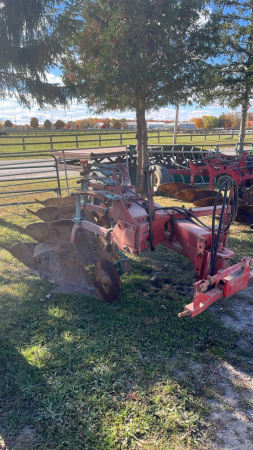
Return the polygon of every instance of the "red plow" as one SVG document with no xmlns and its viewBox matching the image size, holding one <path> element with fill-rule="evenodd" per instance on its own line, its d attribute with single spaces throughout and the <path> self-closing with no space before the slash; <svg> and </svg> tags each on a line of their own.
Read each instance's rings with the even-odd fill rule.
<svg viewBox="0 0 253 450">
<path fill-rule="evenodd" d="M 247 287 L 250 280 L 253 276 L 251 269 L 251 258 L 246 257 L 232 267 L 229 262 L 235 253 L 226 246 L 230 226 L 238 215 L 238 189 L 235 181 L 225 180 L 218 193 L 213 191 L 200 199 L 202 189 L 197 189 L 194 195 L 192 186 L 172 182 L 158 187 L 171 196 L 184 191 L 190 200 L 212 199 L 209 205 L 190 208 L 169 206 L 163 207 L 154 202 L 150 181 L 152 177 L 152 170 L 148 166 L 145 170 L 148 195 L 146 199 L 135 192 L 135 187 L 131 183 L 128 172 L 123 164 L 105 165 L 94 165 L 88 164 L 83 168 L 82 177 L 78 182 L 81 188 L 69 197 L 48 199 L 38 211 L 33 213 L 43 221 L 18 229 L 30 236 L 37 242 L 14 245 L 7 250 L 32 270 L 37 275 L 57 285 L 53 292 L 72 293 L 97 296 L 110 303 L 115 301 L 119 297 L 121 286 L 120 275 L 131 270 L 129 255 L 137 255 L 147 248 L 154 252 L 156 246 L 160 244 L 189 258 L 194 268 L 195 283 L 193 301 L 185 307 L 183 312 L 179 313 L 180 317 L 197 315 L 218 299 L 228 297 Z M 87 267 L 94 263 L 93 280 L 89 278 Z M 207 217 L 212 218 L 212 225 L 207 225 L 203 220 Z"/>
</svg>

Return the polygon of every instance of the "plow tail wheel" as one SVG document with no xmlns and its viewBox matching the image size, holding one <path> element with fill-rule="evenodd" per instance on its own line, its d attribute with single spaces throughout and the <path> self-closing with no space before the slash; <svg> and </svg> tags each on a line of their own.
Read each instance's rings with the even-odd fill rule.
<svg viewBox="0 0 253 450">
<path fill-rule="evenodd" d="M 151 169 L 155 169 L 151 176 L 151 186 L 153 190 L 154 193 L 157 193 L 159 189 L 158 190 L 159 185 L 171 182 L 171 178 L 169 172 L 166 167 L 163 166 L 158 164 L 153 165 L 155 166 L 151 166 Z"/>
</svg>

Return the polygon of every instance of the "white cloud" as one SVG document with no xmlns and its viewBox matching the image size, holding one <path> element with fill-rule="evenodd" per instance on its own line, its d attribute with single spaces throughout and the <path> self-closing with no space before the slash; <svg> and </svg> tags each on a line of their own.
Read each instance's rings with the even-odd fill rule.
<svg viewBox="0 0 253 450">
<path fill-rule="evenodd" d="M 42 125 L 46 119 L 52 120 L 53 124 L 56 120 L 61 119 L 65 121 L 82 119 L 91 117 L 106 118 L 104 117 L 117 118 L 135 119 L 136 116 L 134 111 L 127 110 L 123 112 L 111 111 L 101 114 L 96 114 L 90 111 L 85 103 L 75 102 L 65 109 L 60 107 L 55 109 L 45 110 L 39 110 L 34 104 L 30 109 L 22 107 L 17 101 L 11 98 L 8 98 L 0 102 L 0 122 L 8 119 L 17 124 L 26 124 L 30 123 L 31 117 L 37 117 Z M 179 111 L 179 121 L 185 121 L 189 120 L 193 117 L 200 117 L 204 115 L 213 115 L 218 116 L 223 112 L 230 112 L 229 108 L 224 108 L 217 105 L 216 106 L 212 104 L 203 109 L 196 109 L 197 105 L 190 107 L 182 107 Z M 149 111 L 146 116 L 149 120 L 175 120 L 175 107 L 169 105 L 166 107 L 160 108 L 158 111 L 154 110 Z M 48 82 L 62 84 L 61 77 L 57 74 L 50 73 L 47 78 Z"/>
</svg>

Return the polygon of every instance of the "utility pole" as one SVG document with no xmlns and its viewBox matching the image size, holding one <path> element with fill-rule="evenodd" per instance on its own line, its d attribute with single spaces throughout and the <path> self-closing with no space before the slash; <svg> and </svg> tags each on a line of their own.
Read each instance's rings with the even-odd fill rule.
<svg viewBox="0 0 253 450">
<path fill-rule="evenodd" d="M 177 131 L 178 125 L 179 109 L 179 103 L 176 107 L 176 114 L 175 119 L 174 130 L 173 141 L 173 145 L 175 145 L 177 140 Z"/>
</svg>

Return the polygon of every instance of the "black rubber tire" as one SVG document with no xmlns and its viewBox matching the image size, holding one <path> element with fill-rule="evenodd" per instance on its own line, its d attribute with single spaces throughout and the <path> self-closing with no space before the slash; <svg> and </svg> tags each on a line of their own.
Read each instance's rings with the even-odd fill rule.
<svg viewBox="0 0 253 450">
<path fill-rule="evenodd" d="M 158 186 L 161 184 L 168 183 L 172 181 L 169 172 L 167 168 L 159 164 L 156 164 L 152 166 L 149 168 L 154 169 L 155 167 L 155 169 L 150 178 L 151 182 L 151 186 L 155 195 L 156 194 L 158 193 Z"/>
</svg>

